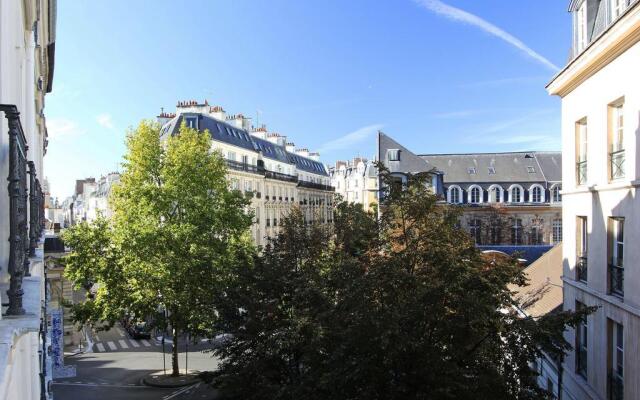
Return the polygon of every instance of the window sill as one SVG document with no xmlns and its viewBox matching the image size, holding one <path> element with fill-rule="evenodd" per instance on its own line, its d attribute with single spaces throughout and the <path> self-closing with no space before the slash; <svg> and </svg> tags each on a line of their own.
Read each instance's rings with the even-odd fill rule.
<svg viewBox="0 0 640 400">
<path fill-rule="evenodd" d="M 640 318 L 640 308 L 624 303 L 624 299 L 612 294 L 607 294 L 599 292 L 585 284 L 584 282 L 575 280 L 574 279 L 563 276 L 562 279 L 564 283 L 591 295 L 611 305 L 622 309 Z"/>
</svg>

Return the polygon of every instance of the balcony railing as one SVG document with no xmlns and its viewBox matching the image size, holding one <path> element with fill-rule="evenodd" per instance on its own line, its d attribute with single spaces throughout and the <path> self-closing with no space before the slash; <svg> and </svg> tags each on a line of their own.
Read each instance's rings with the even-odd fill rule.
<svg viewBox="0 0 640 400">
<path fill-rule="evenodd" d="M 335 191 L 335 188 L 329 185 L 326 185 L 308 181 L 299 181 L 298 184 L 299 187 L 303 187 L 308 188 L 321 190 L 326 191 Z"/>
<path fill-rule="evenodd" d="M 6 315 L 22 315 L 26 312 L 23 307 L 23 293 L 22 284 L 25 271 L 29 270 L 29 255 L 30 242 L 28 233 L 27 206 L 27 149 L 26 138 L 19 117 L 19 113 L 16 105 L 0 105 L 0 111 L 3 111 L 8 121 L 9 147 L 9 173 L 8 177 L 9 211 L 9 264 L 7 270 L 10 276 L 9 289 L 7 293 L 9 302 Z"/>
<path fill-rule="evenodd" d="M 583 161 L 578 161 L 576 164 L 576 172 L 577 184 L 580 185 L 586 184 L 587 180 L 587 161 L 585 160 Z"/>
<path fill-rule="evenodd" d="M 610 292 L 615 295 L 624 296 L 624 269 L 621 262 L 616 263 L 618 264 L 609 264 L 609 276 Z"/>
<path fill-rule="evenodd" d="M 625 177 L 625 149 L 614 151 L 609 154 L 610 164 L 610 179 L 612 180 L 621 179 Z"/>
<path fill-rule="evenodd" d="M 258 168 L 256 165 L 252 165 L 247 163 L 240 162 L 232 160 L 225 160 L 228 168 L 239 171 L 243 171 L 258 174 L 263 174 Z"/>
<path fill-rule="evenodd" d="M 296 176 L 281 173 L 272 171 L 265 170 L 264 173 L 266 178 L 284 181 L 289 182 L 294 182 L 294 183 L 298 182 L 298 177 Z"/>
<path fill-rule="evenodd" d="M 588 278 L 588 262 L 587 257 L 582 256 L 578 256 L 580 257 L 577 257 L 576 266 L 576 276 L 577 280 L 585 282 L 587 282 Z"/>
<path fill-rule="evenodd" d="M 610 373 L 608 379 L 609 377 L 609 400 L 624 400 L 624 382 L 623 377 L 615 373 Z"/>
</svg>

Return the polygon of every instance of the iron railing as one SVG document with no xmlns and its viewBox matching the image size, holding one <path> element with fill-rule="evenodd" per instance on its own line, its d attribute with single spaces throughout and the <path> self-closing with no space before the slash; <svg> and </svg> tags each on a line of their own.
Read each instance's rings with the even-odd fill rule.
<svg viewBox="0 0 640 400">
<path fill-rule="evenodd" d="M 258 174 L 262 174 L 262 173 L 258 168 L 256 165 L 252 165 L 247 163 L 240 162 L 232 160 L 225 160 L 228 168 L 231 169 L 239 171 L 243 171 Z"/>
<path fill-rule="evenodd" d="M 624 269 L 621 262 L 614 264 L 609 264 L 609 280 L 610 292 L 617 295 L 622 296 L 624 295 Z"/>
<path fill-rule="evenodd" d="M 298 184 L 299 187 L 302 187 L 316 189 L 326 191 L 335 191 L 335 188 L 329 185 L 326 185 L 318 183 L 307 181 L 299 181 Z"/>
<path fill-rule="evenodd" d="M 613 151 L 609 154 L 610 166 L 610 179 L 613 180 L 620 179 L 625 177 L 625 150 L 623 149 L 621 150 Z"/>
<path fill-rule="evenodd" d="M 577 280 L 585 282 L 587 282 L 588 278 L 588 261 L 587 257 L 583 256 L 579 256 L 577 257 L 576 266 L 576 276 Z"/>
<path fill-rule="evenodd" d="M 8 121 L 9 147 L 9 173 L 8 177 L 9 211 L 9 260 L 8 271 L 10 276 L 9 289 L 7 293 L 9 302 L 6 315 L 23 315 L 25 311 L 23 307 L 23 293 L 22 284 L 25 271 L 29 270 L 29 260 L 28 256 L 30 240 L 28 235 L 27 206 L 27 148 L 26 138 L 19 117 L 19 111 L 15 105 L 1 105 L 0 107 Z"/>
<path fill-rule="evenodd" d="M 576 172 L 577 184 L 580 185 L 586 184 L 588 175 L 587 174 L 587 162 L 588 161 L 584 160 L 582 161 L 578 161 L 576 164 Z"/>
<path fill-rule="evenodd" d="M 266 178 L 284 181 L 289 182 L 294 182 L 294 183 L 298 182 L 298 177 L 296 176 L 281 173 L 272 171 L 265 170 L 264 172 Z"/>
</svg>

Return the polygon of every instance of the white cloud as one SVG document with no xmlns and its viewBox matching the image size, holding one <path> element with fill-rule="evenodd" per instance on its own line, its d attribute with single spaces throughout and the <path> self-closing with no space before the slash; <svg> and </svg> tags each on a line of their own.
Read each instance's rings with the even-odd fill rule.
<svg viewBox="0 0 640 400">
<path fill-rule="evenodd" d="M 341 149 L 356 145 L 367 139 L 381 129 L 382 129 L 383 125 L 379 124 L 375 124 L 360 128 L 341 137 L 330 141 L 323 144 L 318 150 L 320 152 L 325 152 L 329 150 Z"/>
<path fill-rule="evenodd" d="M 96 117 L 96 122 L 97 120 L 98 124 L 106 128 L 113 130 L 115 129 L 111 115 L 106 113 L 102 113 L 104 114 L 101 114 Z"/>
<path fill-rule="evenodd" d="M 50 140 L 54 140 L 59 139 L 65 137 L 81 135 L 85 133 L 86 131 L 80 128 L 76 122 L 72 120 L 61 118 L 55 118 L 51 119 L 48 119 L 46 123 L 47 128 L 48 136 Z"/>
<path fill-rule="evenodd" d="M 533 50 L 520 40 L 502 29 L 487 21 L 475 15 L 461 9 L 446 4 L 439 0 L 413 0 L 418 4 L 439 15 L 454 21 L 474 26 L 502 40 L 516 48 L 531 58 L 553 71 L 557 71 L 560 69 L 543 56 Z"/>
</svg>

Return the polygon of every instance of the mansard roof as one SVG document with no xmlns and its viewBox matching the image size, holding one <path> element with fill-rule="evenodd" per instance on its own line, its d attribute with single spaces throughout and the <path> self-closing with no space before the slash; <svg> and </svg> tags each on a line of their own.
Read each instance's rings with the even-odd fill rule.
<svg viewBox="0 0 640 400">
<path fill-rule="evenodd" d="M 252 135 L 246 131 L 224 122 L 203 114 L 197 113 L 181 113 L 165 124 L 161 129 L 161 137 L 177 134 L 184 118 L 193 117 L 198 117 L 198 127 L 200 131 L 208 130 L 211 136 L 212 140 L 225 143 L 256 152 L 261 152 L 263 157 L 284 163 L 293 164 L 300 170 L 320 175 L 329 176 L 323 164 L 317 161 L 286 151 L 285 147 L 257 137 Z"/>
<path fill-rule="evenodd" d="M 504 153 L 447 154 L 420 155 L 429 166 L 443 172 L 444 183 L 463 183 L 467 182 L 488 183 L 513 182 L 561 182 L 561 152 L 508 152 Z"/>
</svg>

